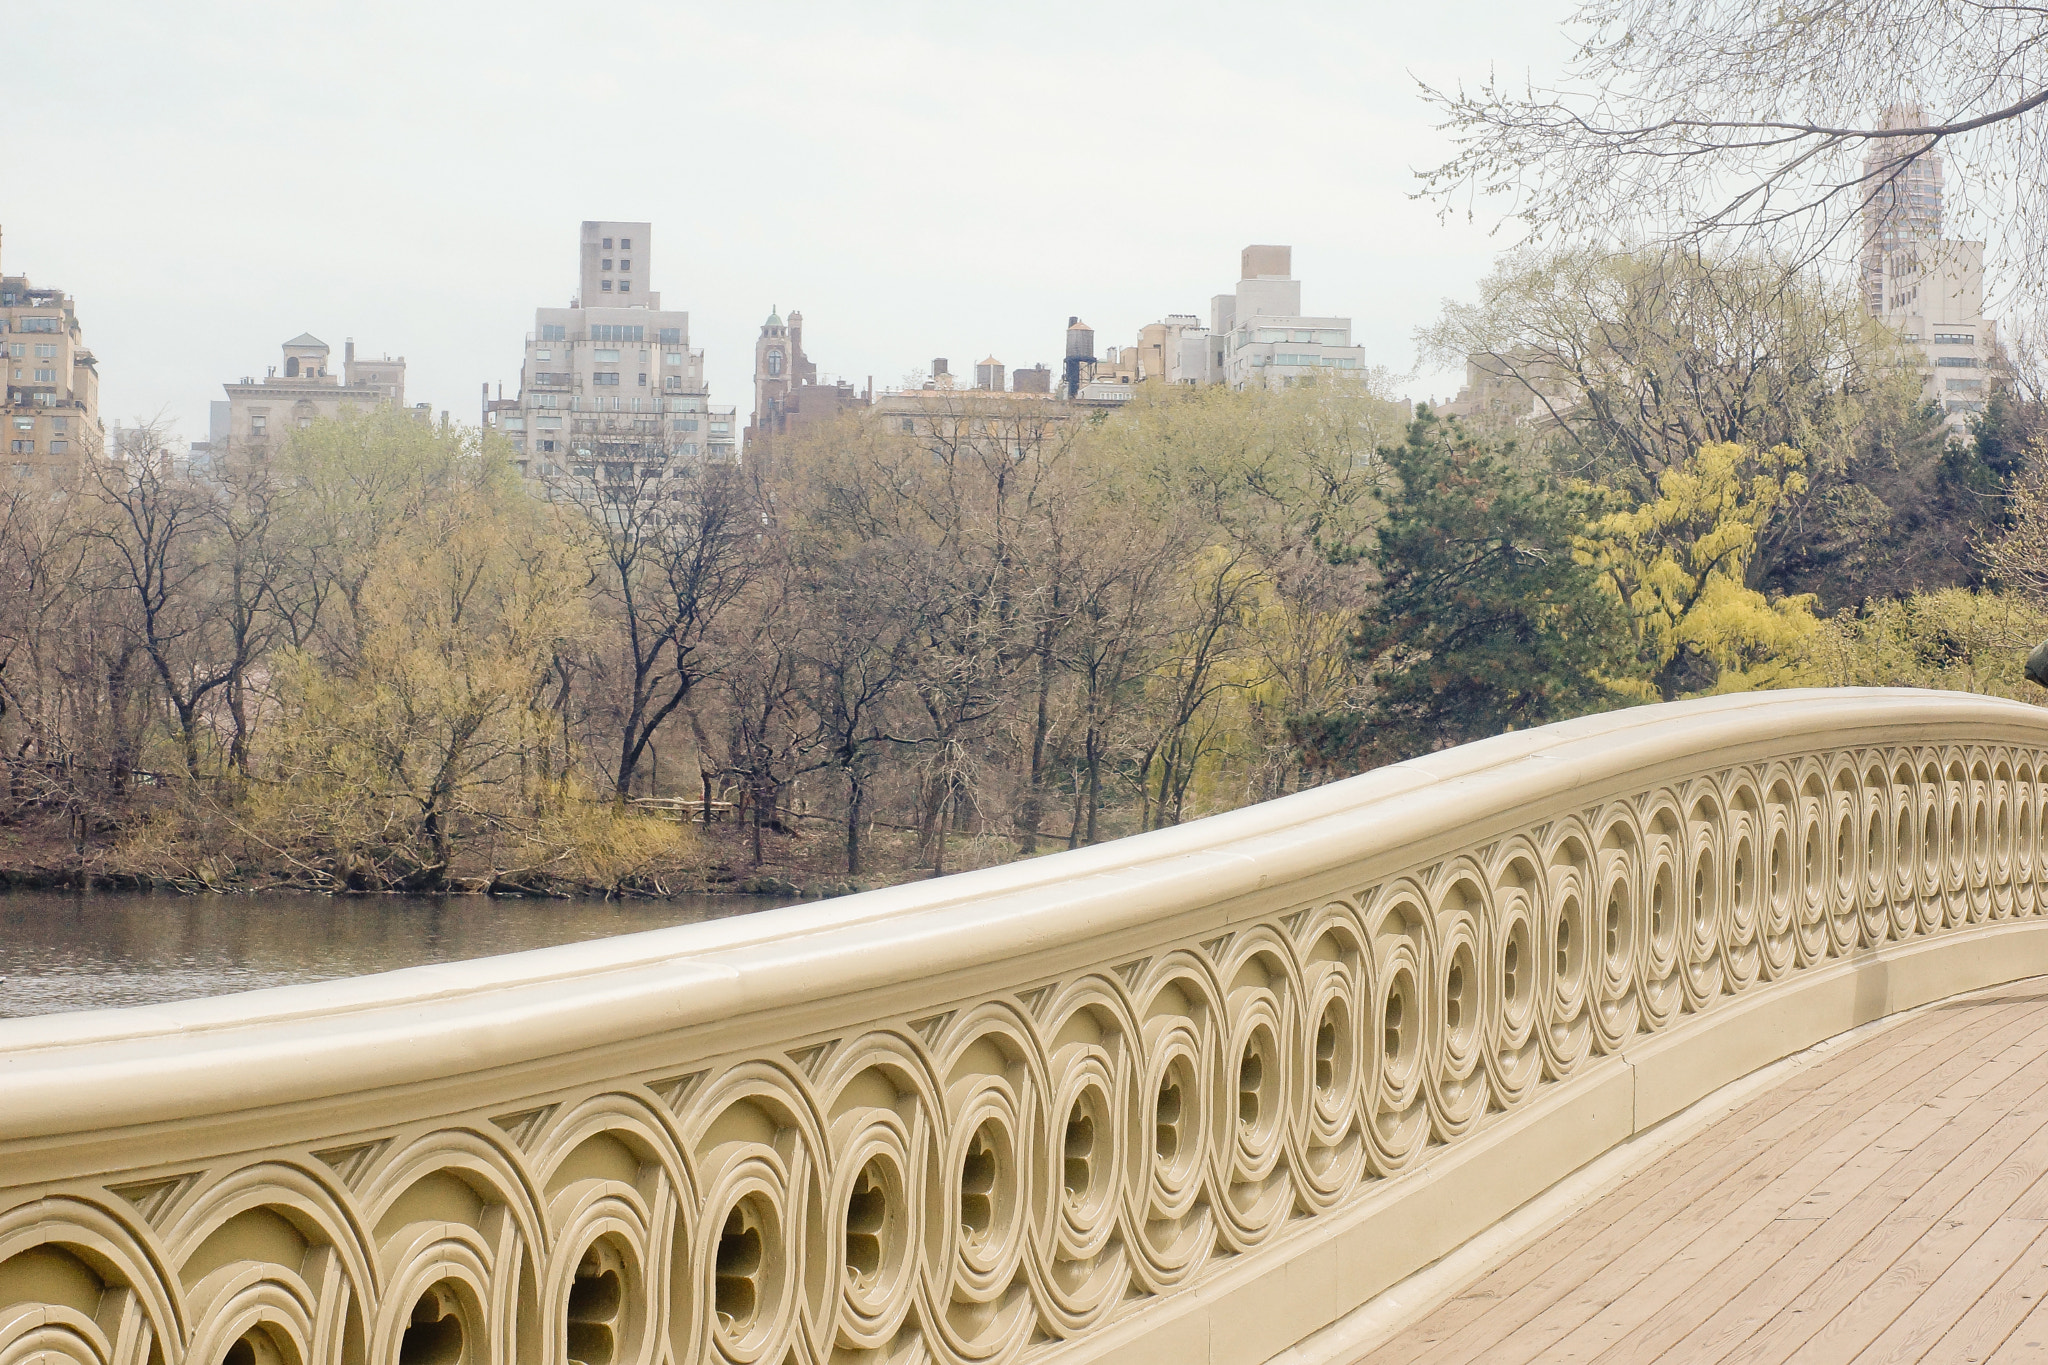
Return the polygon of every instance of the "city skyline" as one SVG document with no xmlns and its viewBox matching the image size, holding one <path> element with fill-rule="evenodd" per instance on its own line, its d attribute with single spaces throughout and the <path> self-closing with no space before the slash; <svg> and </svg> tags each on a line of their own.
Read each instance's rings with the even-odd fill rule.
<svg viewBox="0 0 2048 1365">
<path fill-rule="evenodd" d="M 638 36 L 621 48 L 588 31 L 545 31 L 532 8 L 411 12 L 371 4 L 344 27 L 307 16 L 118 7 L 112 23 L 57 12 L 28 18 L 24 41 L 72 57 L 21 74 L 12 91 L 38 134 L 0 149 L 0 173 L 25 186 L 39 162 L 92 163 L 91 183 L 63 196 L 11 198 L 2 215 L 11 265 L 71 292 L 101 365 L 108 423 L 167 416 L 185 439 L 202 439 L 222 382 L 265 371 L 283 340 L 309 331 L 338 350 L 350 336 L 409 359 L 408 395 L 474 422 L 479 382 L 514 390 L 534 304 L 575 291 L 560 245 L 584 218 L 653 221 L 664 243 L 652 288 L 690 315 L 714 402 L 749 407 L 754 340 L 769 308 L 802 303 L 820 373 L 890 388 L 935 355 L 1057 365 L 1065 318 L 1079 313 L 1120 345 L 1167 313 L 1205 313 L 1219 270 L 1246 241 L 1289 241 L 1325 308 L 1352 316 L 1371 364 L 1413 366 L 1412 330 L 1480 276 L 1504 241 L 1405 198 L 1442 146 L 1410 81 L 1484 71 L 1468 36 L 1477 20 L 1533 59 L 1562 52 L 1554 15 L 1476 4 L 1436 17 L 1350 16 L 1246 25 L 1222 6 L 1140 11 L 1054 34 L 888 6 L 854 20 L 814 7 L 787 25 L 675 8 L 624 9 L 612 27 Z M 700 53 L 676 111 L 654 127 L 617 104 L 674 58 Z M 539 97 L 524 81 L 555 72 L 575 94 Z M 1421 374 L 1412 394 L 1449 393 L 1451 379 Z M 164 69 L 180 72 L 172 99 L 160 92 Z M 1249 119 L 1225 111 L 1247 100 L 1263 111 Z"/>
</svg>

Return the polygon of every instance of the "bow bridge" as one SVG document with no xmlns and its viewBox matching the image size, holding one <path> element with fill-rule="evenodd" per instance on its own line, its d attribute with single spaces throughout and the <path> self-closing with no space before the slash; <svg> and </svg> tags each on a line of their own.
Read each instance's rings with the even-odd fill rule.
<svg viewBox="0 0 2048 1365">
<path fill-rule="evenodd" d="M 139 1365 L 765 1365 L 837 1361 L 1350 1361 L 1376 1341 L 1369 1329 L 1519 1219 L 1759 1071 L 1849 1030 L 1948 997 L 2048 972 L 2048 712 L 1987 698 L 1900 690 L 1758 694 L 1631 710 L 1476 743 L 1273 803 L 1116 843 L 832 902 L 522 954 L 164 1006 L 0 1021 L 0 1361 Z"/>
</svg>

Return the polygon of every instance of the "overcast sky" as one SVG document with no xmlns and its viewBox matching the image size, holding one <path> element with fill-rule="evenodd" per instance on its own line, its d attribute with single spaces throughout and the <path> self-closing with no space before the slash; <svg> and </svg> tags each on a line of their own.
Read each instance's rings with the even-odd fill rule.
<svg viewBox="0 0 2048 1365">
<path fill-rule="evenodd" d="M 409 359 L 408 397 L 474 422 L 481 381 L 513 387 L 534 307 L 567 304 L 583 218 L 649 219 L 656 225 L 650 284 L 691 316 L 692 345 L 705 350 L 713 402 L 750 408 L 752 343 L 771 305 L 805 312 L 807 351 L 824 373 L 889 386 L 943 354 L 959 373 L 990 352 L 1010 366 L 1057 362 L 1066 316 L 1079 313 L 1112 346 L 1167 312 L 1207 313 L 1207 298 L 1232 286 L 1243 244 L 1290 243 L 1309 313 L 1350 315 L 1371 362 L 1414 370 L 1412 334 L 1448 296 L 1466 296 L 1504 241 L 1410 200 L 1414 172 L 1444 151 L 1414 84 L 1556 68 L 1568 0 L 1371 0 L 1313 6 L 1188 3 L 1099 6 L 746 3 L 357 3 L 299 6 L 149 1 L 11 6 L 0 166 L 0 268 L 75 294 L 87 341 L 99 358 L 108 421 L 166 416 L 198 438 L 222 382 L 278 364 L 280 342 L 302 331 Z M 1423 370 L 1407 387 L 1412 397 L 1447 396 L 1455 377 Z"/>
</svg>

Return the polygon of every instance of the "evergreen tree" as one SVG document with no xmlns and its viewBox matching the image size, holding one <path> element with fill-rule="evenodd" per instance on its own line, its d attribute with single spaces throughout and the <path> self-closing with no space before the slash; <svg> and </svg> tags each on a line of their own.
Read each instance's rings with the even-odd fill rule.
<svg viewBox="0 0 2048 1365">
<path fill-rule="evenodd" d="M 1291 727 L 1306 762 L 1327 771 L 1368 768 L 1463 742 L 1607 708 L 1621 700 L 1607 679 L 1631 665 L 1628 629 L 1614 600 L 1573 556 L 1573 537 L 1586 526 L 1588 508 L 1578 495 L 1517 467 L 1498 447 L 1424 410 L 1410 426 L 1405 443 L 1379 452 L 1398 485 L 1370 547 L 1338 551 L 1338 559 L 1364 559 L 1379 572 L 1380 586 L 1352 634 L 1351 649 L 1374 687 L 1362 711 L 1299 717 Z"/>
</svg>

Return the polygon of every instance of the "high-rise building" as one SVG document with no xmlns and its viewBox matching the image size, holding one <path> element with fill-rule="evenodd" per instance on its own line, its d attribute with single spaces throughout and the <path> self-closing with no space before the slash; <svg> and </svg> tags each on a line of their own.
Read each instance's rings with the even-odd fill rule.
<svg viewBox="0 0 2048 1365">
<path fill-rule="evenodd" d="M 1214 367 L 1209 380 L 1241 388 L 1251 385 L 1278 387 L 1306 376 L 1364 369 L 1364 348 L 1352 345 L 1350 317 L 1303 315 L 1300 282 L 1291 276 L 1291 247 L 1283 245 L 1252 245 L 1242 249 L 1241 277 L 1234 293 L 1213 296 L 1207 350 Z"/>
<path fill-rule="evenodd" d="M 404 406 L 406 361 L 404 357 L 358 358 L 354 339 L 346 340 L 341 373 L 335 373 L 329 365 L 330 346 L 310 333 L 303 333 L 282 344 L 281 365 L 270 367 L 262 379 L 249 376 L 223 385 L 227 397 L 225 431 L 216 431 L 211 422 L 208 442 L 196 443 L 191 457 L 200 464 L 223 458 L 232 450 L 256 455 L 274 447 L 288 430 L 307 426 L 317 419 L 338 417 L 345 413 L 382 406 Z"/>
<path fill-rule="evenodd" d="M 73 298 L 57 289 L 34 287 L 26 275 L 0 274 L 0 351 L 4 351 L 7 472 L 13 481 L 64 484 L 75 480 L 87 461 L 104 455 L 104 434 L 98 409 L 98 375 L 94 356 L 84 345 Z"/>
<path fill-rule="evenodd" d="M 1984 243 L 1944 238 L 1944 166 L 1939 151 L 1927 150 L 1931 139 L 1916 137 L 1874 140 L 1863 165 L 1864 223 L 1859 277 L 1867 307 L 1919 357 L 1924 399 L 1941 405 L 1951 426 L 1963 430 L 1970 415 L 1983 411 L 1997 347 L 1996 323 L 1983 315 Z M 1924 126 L 1924 109 L 1902 103 L 1886 110 L 1880 125 L 1890 130 Z"/>
<path fill-rule="evenodd" d="M 1867 305 L 1875 316 L 1884 313 L 1888 255 L 1912 244 L 1939 240 L 1944 226 L 1944 167 L 1940 152 L 1927 150 L 1928 140 L 1917 138 L 1874 139 L 1866 153 L 1861 184 L 1863 227 L 1860 274 Z M 1919 105 L 1901 104 L 1886 109 L 1879 126 L 1895 130 L 1924 126 L 1925 112 Z"/>
<path fill-rule="evenodd" d="M 567 307 L 536 309 L 534 330 L 528 334 L 516 399 L 484 402 L 484 424 L 510 441 L 518 468 L 530 478 L 592 481 L 643 478 L 670 457 L 734 460 L 739 449 L 732 408 L 711 408 L 702 351 L 690 349 L 688 312 L 662 309 L 660 293 L 652 289 L 651 224 L 587 221 L 580 226 L 579 289 Z"/>
</svg>

